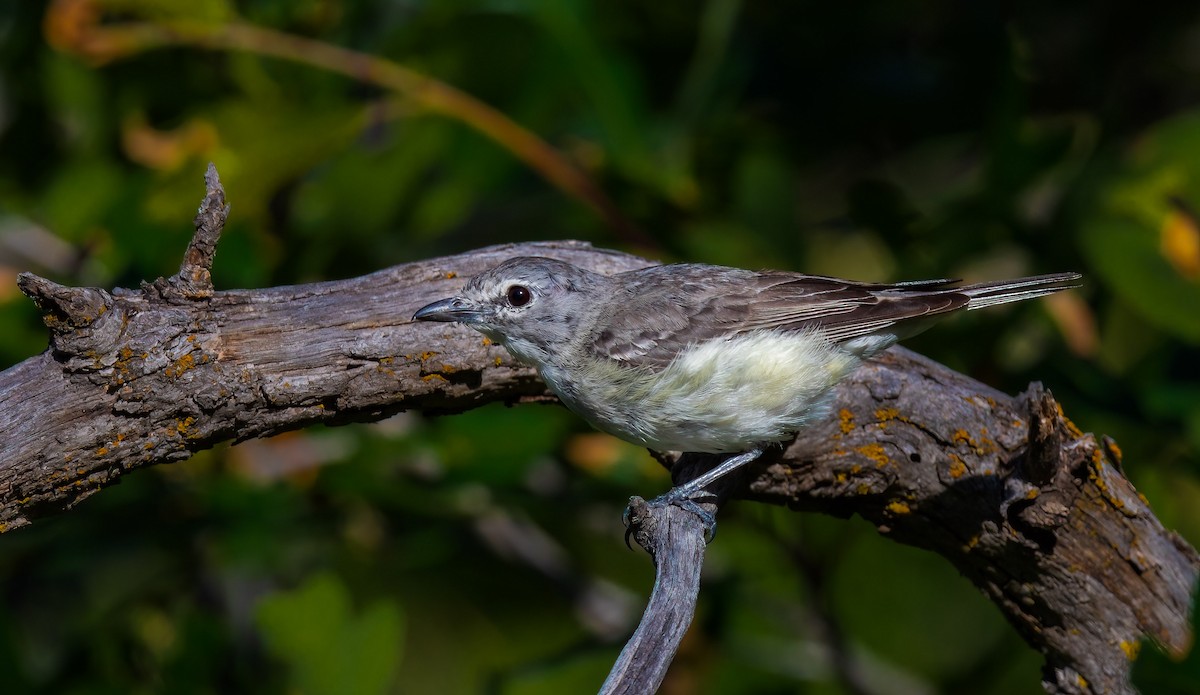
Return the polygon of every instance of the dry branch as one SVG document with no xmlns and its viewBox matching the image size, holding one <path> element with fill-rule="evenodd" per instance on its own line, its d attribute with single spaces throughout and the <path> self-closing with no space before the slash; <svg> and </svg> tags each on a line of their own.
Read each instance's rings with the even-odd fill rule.
<svg viewBox="0 0 1200 695">
<path fill-rule="evenodd" d="M 66 509 L 135 468 L 182 459 L 217 442 L 265 436 L 313 424 L 379 419 L 403 409 L 456 413 L 492 401 L 544 400 L 549 396 L 534 374 L 473 331 L 453 324 L 411 323 L 414 309 L 455 292 L 466 278 L 514 255 L 548 255 L 606 273 L 646 266 L 647 260 L 572 242 L 500 246 L 395 267 L 355 279 L 261 290 L 214 291 L 208 273 L 226 207 L 214 172 L 197 222 L 198 232 L 177 276 L 132 290 L 65 287 L 26 273 L 20 288 L 39 304 L 51 333 L 49 350 L 0 373 L 0 532 Z M 1129 665 L 1144 634 L 1176 654 L 1190 647 L 1189 603 L 1200 563 L 1193 548 L 1162 526 L 1122 473 L 1116 444 L 1083 433 L 1070 423 L 1047 392 L 1036 385 L 1020 397 L 1007 396 L 905 350 L 895 349 L 868 364 L 837 390 L 836 416 L 749 472 L 730 491 L 769 503 L 845 516 L 860 514 L 891 538 L 940 553 L 985 592 L 1046 661 L 1044 686 L 1052 693 L 1130 693 Z M 698 524 L 675 518 L 679 509 L 638 509 L 635 536 L 654 555 L 660 578 L 641 630 L 605 685 L 605 692 L 651 692 L 657 685 L 690 618 L 703 548 Z"/>
</svg>

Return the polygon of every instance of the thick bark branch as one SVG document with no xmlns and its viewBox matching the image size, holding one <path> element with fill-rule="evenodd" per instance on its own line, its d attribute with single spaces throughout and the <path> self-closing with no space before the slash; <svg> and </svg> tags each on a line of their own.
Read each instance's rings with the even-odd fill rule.
<svg viewBox="0 0 1200 695">
<path fill-rule="evenodd" d="M 508 354 L 474 331 L 454 324 L 413 323 L 410 316 L 422 305 L 453 293 L 471 276 L 513 255 L 541 253 L 611 273 L 649 264 L 645 260 L 572 242 L 496 246 L 460 256 L 411 263 L 357 278 L 308 285 L 206 293 L 181 289 L 178 277 L 147 284 L 138 290 L 70 288 L 24 273 L 19 287 L 37 302 L 51 331 L 50 350 L 0 373 L 0 426 L 7 435 L 0 444 L 0 531 L 23 526 L 41 514 L 66 509 L 128 471 L 149 464 L 181 460 L 218 442 L 266 436 L 314 424 L 379 419 L 405 409 L 455 413 L 490 402 L 548 398 L 532 369 L 515 364 Z"/>
<path fill-rule="evenodd" d="M 948 560 L 997 604 L 1023 637 L 1046 656 L 1043 685 L 1051 693 L 1133 693 L 1128 674 L 1143 634 L 1178 656 L 1191 648 L 1190 607 L 1200 565 L 1196 551 L 1174 532 L 1166 530 L 1121 471 L 1120 453 L 1113 441 L 1080 432 L 1040 383 L 1012 398 L 907 350 L 894 349 L 866 365 L 836 393 L 836 417 L 807 431 L 750 484 L 750 498 L 843 516 L 858 513 L 894 540 L 934 551 Z"/>
<path fill-rule="evenodd" d="M 213 292 L 207 276 L 214 246 L 198 236 L 178 276 L 131 290 L 69 288 L 26 274 L 19 285 L 42 309 L 51 332 L 51 349 L 0 374 L 0 532 L 71 507 L 132 469 L 185 458 L 218 442 L 264 436 L 313 424 L 379 419 L 404 408 L 452 413 L 495 401 L 543 400 L 549 396 L 534 374 L 476 333 L 459 325 L 410 322 L 414 309 L 455 292 L 466 278 L 514 255 L 548 255 L 607 273 L 645 266 L 649 261 L 572 242 L 502 246 L 399 266 L 362 277 L 303 286 Z M 840 515 L 861 514 L 891 538 L 940 553 L 990 597 L 1029 643 L 1047 656 L 1045 687 L 1053 693 L 1129 692 L 1128 667 L 1143 634 L 1178 654 L 1190 647 L 1189 602 L 1200 564 L 1193 549 L 1163 526 L 1122 474 L 1116 445 L 1078 431 L 1039 385 L 1014 399 L 907 351 L 894 349 L 861 369 L 837 390 L 836 416 L 806 432 L 782 454 L 747 473 L 741 492 L 757 500 Z M 703 553 L 689 533 L 665 541 L 652 530 L 671 527 L 662 522 L 638 537 L 654 550 L 661 577 L 666 562 L 686 584 Z M 225 205 L 214 176 L 197 225 L 219 230 Z M 610 677 L 609 692 L 625 691 Z"/>
</svg>

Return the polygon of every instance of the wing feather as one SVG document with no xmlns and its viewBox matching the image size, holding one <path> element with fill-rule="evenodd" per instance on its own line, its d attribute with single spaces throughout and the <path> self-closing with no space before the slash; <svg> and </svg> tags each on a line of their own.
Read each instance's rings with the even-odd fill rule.
<svg viewBox="0 0 1200 695">
<path fill-rule="evenodd" d="M 653 267 L 621 274 L 622 301 L 612 303 L 595 324 L 604 328 L 597 330 L 588 347 L 598 354 L 638 368 L 661 369 L 690 345 L 758 330 L 817 331 L 835 343 L 883 331 L 903 321 L 946 313 L 966 306 L 971 297 L 948 287 L 952 280 L 934 280 L 890 285 L 862 283 L 833 278 L 781 272 L 756 272 L 724 267 L 689 264 Z"/>
</svg>

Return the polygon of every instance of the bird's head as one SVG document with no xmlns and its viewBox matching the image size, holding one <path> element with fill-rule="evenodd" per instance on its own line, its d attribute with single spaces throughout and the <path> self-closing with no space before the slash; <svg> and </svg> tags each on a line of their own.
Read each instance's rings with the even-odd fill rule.
<svg viewBox="0 0 1200 695">
<path fill-rule="evenodd" d="M 425 305 L 414 314 L 414 320 L 456 322 L 470 326 L 506 348 L 518 358 L 537 366 L 555 363 L 558 348 L 566 347 L 577 335 L 580 321 L 591 315 L 594 303 L 605 296 L 604 284 L 611 281 L 606 277 L 564 262 L 544 257 L 516 257 L 472 278 L 457 295 Z"/>
</svg>

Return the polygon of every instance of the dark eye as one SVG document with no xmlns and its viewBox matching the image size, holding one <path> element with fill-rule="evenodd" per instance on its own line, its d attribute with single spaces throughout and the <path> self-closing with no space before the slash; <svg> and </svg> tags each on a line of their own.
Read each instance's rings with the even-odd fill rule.
<svg viewBox="0 0 1200 695">
<path fill-rule="evenodd" d="M 506 295 L 508 303 L 514 307 L 520 307 L 529 303 L 532 298 L 532 294 L 528 288 L 520 285 L 514 285 L 508 288 Z"/>
</svg>

